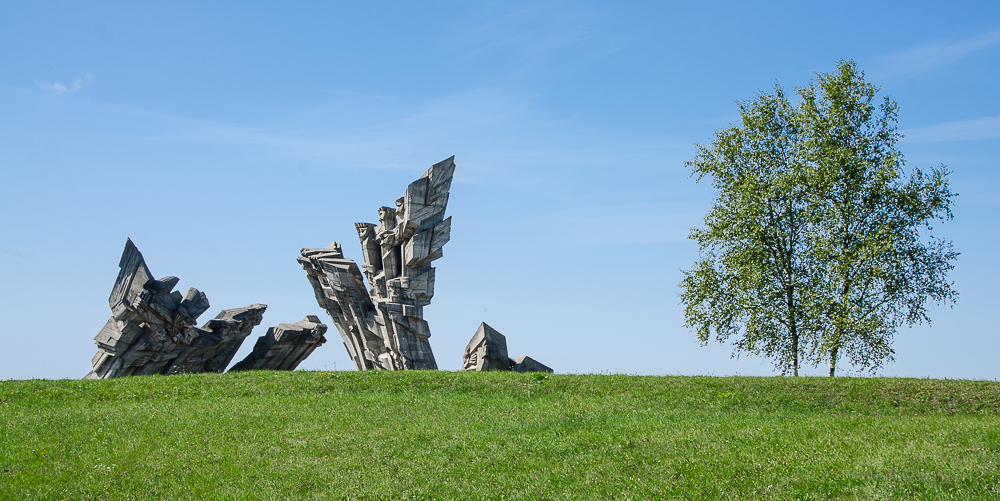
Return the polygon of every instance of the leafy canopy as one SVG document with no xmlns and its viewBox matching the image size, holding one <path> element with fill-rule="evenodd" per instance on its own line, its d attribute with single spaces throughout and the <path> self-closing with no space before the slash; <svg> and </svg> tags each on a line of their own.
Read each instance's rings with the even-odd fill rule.
<svg viewBox="0 0 1000 501">
<path fill-rule="evenodd" d="M 718 195 L 701 228 L 692 229 L 690 237 L 699 244 L 699 258 L 690 270 L 684 270 L 680 297 L 685 310 L 685 325 L 693 329 L 701 342 L 734 340 L 735 351 L 771 357 L 778 369 L 797 375 L 801 362 L 829 362 L 832 377 L 839 357 L 845 356 L 861 370 L 873 370 L 892 357 L 891 339 L 900 325 L 928 322 L 927 302 L 952 303 L 958 298 L 946 276 L 958 255 L 949 242 L 933 237 L 931 221 L 950 219 L 953 195 L 948 186 L 948 168 L 915 169 L 904 179 L 904 160 L 896 145 L 901 136 L 896 129 L 898 105 L 886 97 L 876 106 L 877 88 L 868 83 L 852 61 L 841 61 L 835 73 L 821 74 L 806 87 L 797 89 L 800 102 L 793 106 L 780 86 L 740 104 L 741 122 L 717 132 L 711 146 L 697 145 L 697 156 L 687 164 L 698 181 L 708 175 Z"/>
</svg>

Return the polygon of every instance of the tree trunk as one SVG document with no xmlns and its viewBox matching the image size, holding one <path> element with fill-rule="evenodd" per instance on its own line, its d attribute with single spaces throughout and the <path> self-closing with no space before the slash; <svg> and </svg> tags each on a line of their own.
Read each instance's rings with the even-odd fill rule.
<svg viewBox="0 0 1000 501">
<path fill-rule="evenodd" d="M 785 273 L 789 285 L 785 289 L 789 331 L 791 340 L 793 356 L 792 365 L 793 377 L 799 377 L 799 337 L 797 329 L 797 323 L 794 296 L 794 291 L 790 284 L 792 283 L 792 277 L 790 261 Z"/>
<path fill-rule="evenodd" d="M 793 328 L 791 333 L 792 341 L 793 359 L 792 364 L 793 376 L 798 378 L 799 374 L 799 359 L 798 354 L 799 348 L 798 346 L 799 342 L 797 330 L 795 329 L 793 324 Z"/>
<path fill-rule="evenodd" d="M 835 373 L 836 365 L 838 354 L 839 346 L 834 346 L 831 351 L 829 360 L 829 364 L 828 377 L 835 377 Z"/>
</svg>

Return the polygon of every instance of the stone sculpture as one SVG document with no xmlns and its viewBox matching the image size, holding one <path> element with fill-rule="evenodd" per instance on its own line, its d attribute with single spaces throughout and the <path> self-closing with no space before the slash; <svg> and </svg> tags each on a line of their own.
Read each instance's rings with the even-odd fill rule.
<svg viewBox="0 0 1000 501">
<path fill-rule="evenodd" d="M 341 335 L 345 346 L 358 370 L 375 369 L 395 370 L 424 369 L 436 370 L 437 366 L 428 341 L 431 334 L 427 323 L 423 318 L 423 307 L 430 304 L 434 291 L 434 268 L 429 264 L 442 256 L 442 248 L 450 239 L 451 218 L 444 218 L 455 165 L 452 157 L 430 167 L 421 177 L 407 187 L 404 196 L 396 200 L 394 208 L 385 206 L 378 209 L 379 223 L 356 223 L 356 229 L 362 246 L 364 263 L 360 270 L 354 261 L 344 257 L 340 246 L 336 241 L 324 249 L 302 249 L 299 261 L 305 270 L 320 306 L 328 312 Z"/>
<path fill-rule="evenodd" d="M 526 373 L 540 372 L 543 373 L 553 373 L 554 370 L 543 364 L 527 356 L 522 356 L 515 359 L 511 359 L 512 364 L 510 370 L 515 372 Z"/>
<path fill-rule="evenodd" d="M 233 366 L 229 371 L 264 370 L 293 370 L 318 347 L 326 342 L 324 335 L 328 327 L 321 322 L 318 317 L 310 315 L 303 320 L 294 324 L 282 324 L 269 328 L 266 334 L 258 339 L 251 354 Z"/>
<path fill-rule="evenodd" d="M 496 371 L 537 372 L 553 373 L 552 369 L 527 356 L 523 356 L 516 359 L 512 359 L 508 357 L 505 337 L 483 321 L 465 349 L 462 367 L 462 371 Z"/>
<path fill-rule="evenodd" d="M 93 370 L 85 377 L 89 379 L 113 378 L 133 375 L 223 372 L 244 340 L 261 321 L 267 305 L 257 304 L 240 309 L 225 310 L 200 328 L 195 327 L 197 318 L 209 308 L 208 296 L 192 287 L 183 296 L 173 289 L 180 279 L 170 276 L 154 280 L 135 244 L 128 238 L 119 263 L 120 270 L 109 300 L 113 315 L 94 339 L 99 349 L 92 361 Z"/>
<path fill-rule="evenodd" d="M 505 337 L 487 324 L 481 323 L 475 334 L 466 347 L 464 353 L 462 370 L 485 371 L 503 371 L 510 370 L 510 359 L 508 355 Z"/>
</svg>

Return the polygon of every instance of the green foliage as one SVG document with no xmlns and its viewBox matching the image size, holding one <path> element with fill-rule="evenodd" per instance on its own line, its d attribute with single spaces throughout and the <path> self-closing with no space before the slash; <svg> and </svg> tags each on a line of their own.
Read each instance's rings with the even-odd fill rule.
<svg viewBox="0 0 1000 501">
<path fill-rule="evenodd" d="M 800 359 L 817 364 L 827 359 L 833 377 L 838 358 L 845 354 L 858 369 L 874 370 L 893 356 L 891 341 L 899 325 L 929 322 L 927 303 L 953 303 L 958 297 L 946 277 L 958 255 L 949 241 L 934 238 L 930 222 L 950 219 L 953 194 L 948 187 L 947 168 L 913 169 L 907 181 L 903 179 L 904 160 L 895 145 L 900 136 L 896 129 L 897 104 L 886 97 L 876 106 L 877 88 L 866 82 L 854 63 L 841 61 L 835 73 L 818 75 L 818 80 L 797 91 L 802 103 L 794 107 L 780 87 L 740 105 L 742 123 L 719 131 L 710 147 L 699 145 L 695 158 L 687 164 L 699 181 L 709 175 L 719 194 L 705 220 L 705 229 L 693 229 L 690 237 L 699 243 L 700 256 L 691 270 L 684 271 L 681 296 L 687 327 L 693 328 L 701 342 L 735 340 L 735 351 L 766 355 L 782 370 L 797 374 Z"/>
<path fill-rule="evenodd" d="M 705 221 L 705 229 L 693 229 L 690 237 L 698 242 L 701 255 L 693 269 L 684 272 L 681 297 L 685 310 L 686 326 L 695 328 L 700 342 L 707 343 L 714 331 L 719 342 L 735 336 L 737 350 L 764 355 L 775 359 L 775 365 L 798 376 L 799 354 L 807 341 L 817 342 L 822 326 L 808 313 L 816 286 L 807 248 L 809 198 L 799 144 L 801 133 L 795 110 L 790 105 L 781 88 L 776 86 L 773 94 L 762 94 L 752 101 L 740 104 L 742 123 L 718 132 L 710 148 L 699 145 L 697 157 L 688 164 L 699 181 L 707 174 L 719 194 Z"/>
<path fill-rule="evenodd" d="M 810 158 L 809 176 L 816 194 L 812 207 L 815 238 L 812 247 L 819 261 L 824 283 L 825 315 L 832 329 L 816 355 L 827 354 L 832 376 L 841 349 L 859 368 L 877 368 L 883 360 L 892 359 L 891 341 L 898 325 L 931 322 L 926 309 L 927 302 L 954 302 L 958 297 L 946 277 L 959 253 L 954 252 L 950 242 L 932 237 L 931 221 L 951 219 L 952 194 L 947 182 L 948 169 L 942 165 L 927 173 L 915 168 L 907 181 L 903 179 L 903 156 L 894 146 L 901 136 L 895 128 L 898 105 L 886 96 L 877 108 L 875 102 L 876 87 L 864 81 L 863 75 L 853 62 L 841 62 L 836 73 L 819 76 L 818 81 L 799 91 L 802 97 L 802 121 L 808 129 L 804 146 Z"/>
<path fill-rule="evenodd" d="M 381 372 L 250 372 L 241 373 L 135 377 L 104 381 L 0 381 L 0 499 L 612 499 L 996 499 L 1000 494 L 1000 384 L 992 382 L 886 379 L 643 377 L 616 375 L 549 375 L 543 379 L 519 373 Z"/>
</svg>

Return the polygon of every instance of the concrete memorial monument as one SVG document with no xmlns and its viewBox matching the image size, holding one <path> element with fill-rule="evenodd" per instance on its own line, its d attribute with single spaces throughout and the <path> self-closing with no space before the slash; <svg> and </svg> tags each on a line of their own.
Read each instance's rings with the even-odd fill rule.
<svg viewBox="0 0 1000 501">
<path fill-rule="evenodd" d="M 356 229 L 362 246 L 364 263 L 360 269 L 354 261 L 345 257 L 337 241 L 323 249 L 302 249 L 298 260 L 306 272 L 320 306 L 328 312 L 341 335 L 346 349 L 359 370 L 372 369 L 398 370 L 419 369 L 437 370 L 437 366 L 428 341 L 431 334 L 427 323 L 423 318 L 423 307 L 429 305 L 434 293 L 434 268 L 429 264 L 442 256 L 442 248 L 450 239 L 451 218 L 444 218 L 455 165 L 452 157 L 430 167 L 422 176 L 407 187 L 404 195 L 395 201 L 395 208 L 384 206 L 378 209 L 379 223 L 356 223 Z"/>
<path fill-rule="evenodd" d="M 553 373 L 552 369 L 527 356 L 523 356 L 516 359 L 512 359 L 508 357 L 505 337 L 501 333 L 482 322 L 465 349 L 463 357 L 462 371 L 496 371 L 537 372 Z"/>
<path fill-rule="evenodd" d="M 223 372 L 244 340 L 261 321 L 267 305 L 255 304 L 244 308 L 225 310 L 200 328 L 195 327 L 197 318 L 209 308 L 208 296 L 192 287 L 183 295 L 173 289 L 180 279 L 170 276 L 155 280 L 146 265 L 142 255 L 128 238 L 119 263 L 120 270 L 109 300 L 113 315 L 94 339 L 99 349 L 92 361 L 93 370 L 85 377 L 89 379 L 113 378 L 132 375 Z"/>
</svg>

